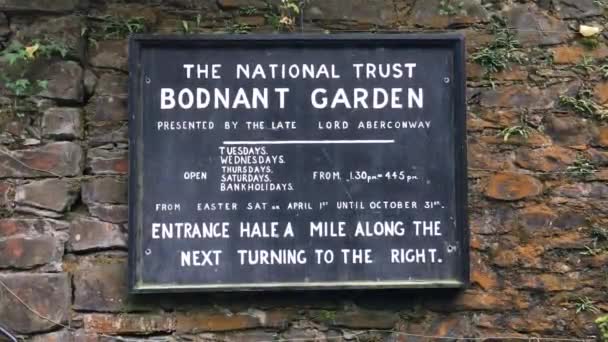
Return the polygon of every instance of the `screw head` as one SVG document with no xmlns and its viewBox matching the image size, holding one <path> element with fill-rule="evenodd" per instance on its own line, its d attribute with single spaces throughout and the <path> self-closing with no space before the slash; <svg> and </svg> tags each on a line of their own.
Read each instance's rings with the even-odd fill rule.
<svg viewBox="0 0 608 342">
<path fill-rule="evenodd" d="M 151 83 L 151 79 L 149 77 L 145 77 L 145 83 L 150 84 Z"/>
<path fill-rule="evenodd" d="M 444 77 L 443 80 L 443 82 L 447 84 L 450 83 L 450 78 L 448 77 Z"/>
<path fill-rule="evenodd" d="M 150 255 L 151 253 L 151 249 L 146 249 L 144 253 L 146 254 L 144 255 Z"/>
</svg>

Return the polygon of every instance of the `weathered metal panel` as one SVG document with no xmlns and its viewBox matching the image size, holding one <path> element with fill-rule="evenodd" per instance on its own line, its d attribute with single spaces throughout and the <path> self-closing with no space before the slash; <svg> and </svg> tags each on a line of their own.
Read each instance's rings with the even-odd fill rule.
<svg viewBox="0 0 608 342">
<path fill-rule="evenodd" d="M 468 282 L 468 232 L 466 216 L 466 180 L 464 41 L 459 35 L 246 36 L 187 36 L 171 37 L 138 35 L 130 39 L 130 231 L 130 288 L 136 292 L 212 290 L 421 287 L 464 287 Z"/>
</svg>

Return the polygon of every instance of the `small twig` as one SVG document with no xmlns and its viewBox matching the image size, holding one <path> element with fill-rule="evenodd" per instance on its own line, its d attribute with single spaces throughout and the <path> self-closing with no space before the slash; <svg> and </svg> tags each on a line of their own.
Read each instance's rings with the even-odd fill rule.
<svg viewBox="0 0 608 342">
<path fill-rule="evenodd" d="M 11 342 L 18 342 L 17 338 L 13 335 L 6 329 L 1 326 L 0 327 L 0 333 L 4 336 L 10 339 Z"/>
</svg>

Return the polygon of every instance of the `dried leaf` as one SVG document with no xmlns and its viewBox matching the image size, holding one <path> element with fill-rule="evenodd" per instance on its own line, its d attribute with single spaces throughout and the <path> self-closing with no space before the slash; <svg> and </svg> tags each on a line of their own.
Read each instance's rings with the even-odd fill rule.
<svg viewBox="0 0 608 342">
<path fill-rule="evenodd" d="M 600 28 L 599 27 L 583 25 L 580 25 L 579 30 L 579 32 L 582 36 L 587 37 L 595 36 L 595 35 L 599 34 L 600 30 Z"/>
</svg>

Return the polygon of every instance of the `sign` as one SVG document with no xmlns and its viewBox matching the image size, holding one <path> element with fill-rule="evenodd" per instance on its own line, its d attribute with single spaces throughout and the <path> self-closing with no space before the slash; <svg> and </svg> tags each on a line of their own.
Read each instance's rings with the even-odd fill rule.
<svg viewBox="0 0 608 342">
<path fill-rule="evenodd" d="M 464 42 L 459 35 L 369 35 L 337 36 L 136 36 L 130 40 L 130 195 L 130 281 L 133 292 L 276 289 L 445 287 L 462 287 L 468 283 L 468 234 L 466 218 L 466 180 Z"/>
</svg>

